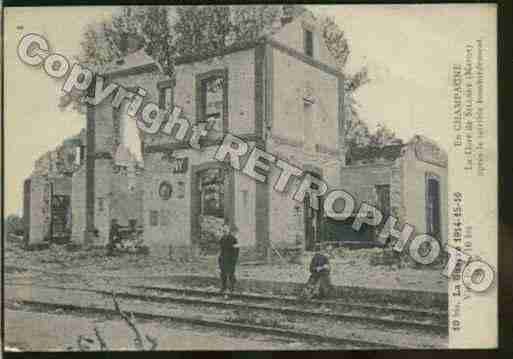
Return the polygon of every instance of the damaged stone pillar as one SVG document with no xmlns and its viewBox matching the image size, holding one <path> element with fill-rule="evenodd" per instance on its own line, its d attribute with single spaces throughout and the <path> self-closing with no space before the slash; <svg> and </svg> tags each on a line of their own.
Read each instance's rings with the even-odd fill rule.
<svg viewBox="0 0 513 359">
<path fill-rule="evenodd" d="M 87 112 L 87 120 L 86 145 L 87 149 L 86 164 L 86 225 L 84 233 L 84 243 L 89 244 L 104 245 L 108 242 L 110 227 L 110 213 L 109 209 L 111 193 L 111 183 L 113 172 L 113 155 L 119 134 L 115 132 L 114 125 L 113 109 L 110 101 L 108 99 L 95 106 L 88 105 Z"/>
</svg>

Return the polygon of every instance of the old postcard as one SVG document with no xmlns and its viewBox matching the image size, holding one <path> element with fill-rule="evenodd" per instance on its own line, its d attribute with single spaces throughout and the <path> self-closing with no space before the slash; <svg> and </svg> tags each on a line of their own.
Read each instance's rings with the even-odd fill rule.
<svg viewBox="0 0 513 359">
<path fill-rule="evenodd" d="M 4 200 L 4 351 L 404 349 L 409 348 L 495 348 L 497 344 L 497 64 L 496 6 L 488 4 L 427 5 L 272 5 L 4 8 Z"/>
</svg>

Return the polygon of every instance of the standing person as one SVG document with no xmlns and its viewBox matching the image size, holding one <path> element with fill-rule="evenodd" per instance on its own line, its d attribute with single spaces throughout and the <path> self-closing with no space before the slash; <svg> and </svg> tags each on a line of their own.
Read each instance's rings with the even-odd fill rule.
<svg viewBox="0 0 513 359">
<path fill-rule="evenodd" d="M 328 257 L 329 249 L 325 247 L 323 248 L 319 243 L 315 246 L 316 251 L 310 263 L 310 277 L 306 285 L 307 298 L 315 296 L 320 298 L 324 298 L 330 296 L 332 291 L 332 288 L 330 276 L 330 265 Z"/>
<path fill-rule="evenodd" d="M 120 241 L 119 225 L 118 224 L 116 219 L 112 219 L 111 221 L 109 237 L 109 241 L 107 245 L 107 256 L 112 256 L 116 247 L 116 246 Z"/>
<path fill-rule="evenodd" d="M 223 235 L 220 240 L 220 255 L 218 260 L 219 262 L 221 282 L 221 293 L 225 293 L 227 286 L 232 294 L 233 292 L 236 280 L 235 275 L 235 269 L 238 258 L 239 250 L 236 237 L 237 229 L 235 225 L 230 226 L 227 224 L 223 224 Z M 229 296 L 225 295 L 225 299 Z"/>
</svg>

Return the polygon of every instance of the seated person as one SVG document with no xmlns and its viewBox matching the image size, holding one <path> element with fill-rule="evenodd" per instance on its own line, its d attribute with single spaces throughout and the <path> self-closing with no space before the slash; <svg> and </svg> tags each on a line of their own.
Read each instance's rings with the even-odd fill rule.
<svg viewBox="0 0 513 359">
<path fill-rule="evenodd" d="M 329 297 L 332 293 L 332 286 L 330 278 L 330 265 L 328 257 L 329 253 L 329 247 L 323 247 L 318 243 L 315 248 L 316 250 L 310 264 L 310 276 L 303 295 L 309 299 L 314 297 L 321 298 Z"/>
</svg>

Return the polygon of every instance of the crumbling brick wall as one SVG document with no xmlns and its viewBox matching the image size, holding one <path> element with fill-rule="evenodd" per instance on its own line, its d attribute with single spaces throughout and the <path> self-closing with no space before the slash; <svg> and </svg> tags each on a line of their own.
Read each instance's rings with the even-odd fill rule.
<svg viewBox="0 0 513 359">
<path fill-rule="evenodd" d="M 50 182 L 47 176 L 33 176 L 31 179 L 30 202 L 30 221 L 29 240 L 29 244 L 39 243 L 44 241 L 48 237 L 50 228 Z"/>
<path fill-rule="evenodd" d="M 31 207 L 27 212 L 27 222 L 29 226 L 28 231 L 28 244 L 32 244 L 41 242 L 45 240 L 49 240 L 51 235 L 51 196 L 54 195 L 71 195 L 71 177 L 50 177 L 47 175 L 34 175 L 30 177 L 30 190 L 26 193 L 30 198 L 26 203 Z"/>
</svg>

